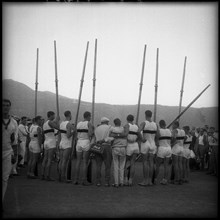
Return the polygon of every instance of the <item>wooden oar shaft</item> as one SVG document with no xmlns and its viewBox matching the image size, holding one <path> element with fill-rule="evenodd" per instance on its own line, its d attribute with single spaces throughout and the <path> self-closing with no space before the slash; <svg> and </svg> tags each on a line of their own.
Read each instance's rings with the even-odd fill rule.
<svg viewBox="0 0 220 220">
<path fill-rule="evenodd" d="M 59 106 L 58 91 L 58 80 L 57 65 L 57 56 L 56 45 L 56 41 L 54 41 L 54 49 L 55 63 L 55 80 L 56 94 L 56 102 L 57 116 L 59 116 Z"/>
<path fill-rule="evenodd" d="M 177 116 L 167 127 L 168 128 L 178 119 L 186 112 L 188 108 L 190 108 L 191 105 L 201 96 L 210 85 L 210 83 L 201 93 L 200 92 L 198 96 L 195 97 L 197 98 L 194 98 L 192 102 Z"/>
<path fill-rule="evenodd" d="M 37 47 L 37 51 L 36 66 L 36 75 L 35 90 L 35 118 L 37 115 L 37 99 L 38 85 L 38 62 L 39 54 L 39 50 Z"/>
<path fill-rule="evenodd" d="M 84 79 L 86 65 L 87 57 L 88 52 L 89 42 L 87 42 L 86 52 L 85 55 L 83 68 L 81 81 L 80 83 L 80 87 L 78 100 L 77 111 L 75 121 L 75 127 L 77 124 L 78 118 L 80 106 L 81 100 L 82 91 Z"/>
<path fill-rule="evenodd" d="M 146 46 L 145 44 L 144 49 L 143 59 L 142 66 L 142 70 L 140 83 L 139 92 L 138 102 L 137 111 L 136 120 L 136 124 L 138 124 L 139 116 L 140 107 L 141 97 L 142 92 L 143 80 L 144 74 L 145 62 Z"/>
<path fill-rule="evenodd" d="M 158 84 L 158 76 L 159 62 L 159 48 L 157 48 L 156 64 L 156 70 L 155 85 L 155 93 L 154 108 L 154 122 L 156 122 L 157 105 L 157 98 Z"/>
<path fill-rule="evenodd" d="M 185 57 L 184 63 L 184 67 L 182 79 L 182 83 L 181 88 L 180 95 L 179 110 L 179 115 L 181 112 L 182 102 L 184 87 L 185 77 L 186 67 L 186 63 L 187 57 Z"/>
<path fill-rule="evenodd" d="M 95 94 L 96 78 L 96 70 L 97 54 L 97 39 L 95 39 L 95 46 L 94 59 L 94 63 L 93 78 L 93 88 L 92 103 L 92 119 L 91 121 L 94 126 L 94 120 L 95 104 Z"/>
</svg>

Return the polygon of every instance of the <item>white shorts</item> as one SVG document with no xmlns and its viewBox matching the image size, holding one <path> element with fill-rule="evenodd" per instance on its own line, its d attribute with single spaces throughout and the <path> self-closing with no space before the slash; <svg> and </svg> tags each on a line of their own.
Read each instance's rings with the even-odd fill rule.
<svg viewBox="0 0 220 220">
<path fill-rule="evenodd" d="M 59 145 L 59 148 L 62 149 L 66 149 L 71 148 L 72 144 L 71 142 L 62 141 L 62 139 Z"/>
<path fill-rule="evenodd" d="M 187 159 L 191 158 L 190 157 L 191 152 L 190 149 L 186 148 L 183 148 L 183 157 Z"/>
<path fill-rule="evenodd" d="M 56 147 L 56 139 L 55 138 L 53 139 L 49 139 L 44 141 L 44 149 L 46 150 L 51 149 Z"/>
<path fill-rule="evenodd" d="M 171 157 L 172 154 L 171 147 L 159 146 L 157 153 L 157 157 L 163 158 L 167 158 Z"/>
<path fill-rule="evenodd" d="M 126 150 L 126 155 L 130 156 L 134 154 L 139 154 L 139 147 L 137 142 L 133 142 L 135 143 L 128 143 Z"/>
<path fill-rule="evenodd" d="M 178 145 L 174 145 L 172 149 L 172 154 L 178 156 L 183 156 L 183 147 Z"/>
<path fill-rule="evenodd" d="M 157 148 L 155 144 L 150 144 L 149 141 L 146 141 L 144 144 L 142 141 L 141 146 L 141 153 L 144 154 L 148 153 L 155 154 L 156 154 L 157 150 Z"/>
<path fill-rule="evenodd" d="M 194 154 L 193 150 L 190 150 L 190 158 L 195 158 L 195 152 Z"/>
<path fill-rule="evenodd" d="M 82 140 L 80 138 L 77 142 L 76 149 L 77 152 L 88 151 L 90 148 L 90 140 L 86 139 Z"/>
<path fill-rule="evenodd" d="M 38 142 L 34 142 L 32 140 L 29 144 L 29 148 L 30 152 L 35 153 L 40 153 L 41 152 L 41 148 L 39 146 Z"/>
</svg>

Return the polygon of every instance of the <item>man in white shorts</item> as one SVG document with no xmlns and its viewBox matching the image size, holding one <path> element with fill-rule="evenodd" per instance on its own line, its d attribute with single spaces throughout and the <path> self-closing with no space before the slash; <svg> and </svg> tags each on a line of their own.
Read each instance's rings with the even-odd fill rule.
<svg viewBox="0 0 220 220">
<path fill-rule="evenodd" d="M 77 160 L 76 163 L 76 175 L 75 179 L 74 184 L 79 184 L 79 179 L 81 162 L 83 163 L 82 168 L 83 175 L 82 184 L 83 185 L 87 186 L 92 184 L 87 181 L 87 177 L 88 163 L 90 152 L 90 145 L 91 139 L 94 133 L 93 129 L 94 130 L 92 125 L 90 121 L 91 119 L 91 113 L 87 111 L 83 114 L 84 120 L 78 123 L 77 126 L 77 136 L 76 153 Z"/>
<path fill-rule="evenodd" d="M 172 129 L 173 127 L 172 134 L 171 144 L 172 152 L 172 164 L 174 168 L 174 184 L 181 184 L 183 183 L 182 178 L 183 167 L 182 167 L 183 149 L 183 144 L 185 137 L 185 132 L 184 130 L 179 128 L 179 122 L 177 121 L 176 120 L 173 124 Z"/>
<path fill-rule="evenodd" d="M 70 122 L 72 117 L 70 111 L 66 111 L 64 112 L 65 120 L 60 123 L 60 127 L 61 139 L 59 146 L 60 150 L 59 159 L 60 159 L 59 164 L 59 181 L 69 183 L 67 182 L 72 182 L 67 180 L 66 172 L 67 162 L 70 156 L 71 152 L 71 150 L 72 138 L 75 130 L 73 125 Z"/>
<path fill-rule="evenodd" d="M 140 133 L 138 133 L 138 126 L 133 122 L 134 120 L 134 116 L 130 114 L 130 115 L 127 116 L 127 125 L 124 125 L 128 127 L 129 132 L 127 138 L 126 158 L 125 171 L 125 180 L 124 185 L 127 186 L 132 186 L 135 173 L 135 160 L 137 156 L 139 153 L 139 148 L 137 140 L 138 140 L 138 136 L 140 139 Z M 128 173 L 130 172 L 129 177 L 128 178 Z M 128 167 L 129 165 L 129 169 Z M 130 168 L 130 171 L 129 170 Z"/>
<path fill-rule="evenodd" d="M 51 163 L 53 159 L 54 154 L 56 150 L 56 143 L 55 130 L 53 129 L 59 129 L 59 122 L 60 118 L 58 115 L 55 119 L 55 113 L 52 111 L 48 111 L 47 114 L 48 119 L 43 125 L 43 131 L 45 139 L 44 142 L 44 156 L 42 164 L 42 174 L 41 179 L 44 180 L 51 181 L 53 181 L 56 180 L 50 177 Z"/>
<path fill-rule="evenodd" d="M 192 143 L 192 137 L 193 137 L 190 133 L 190 127 L 188 126 L 184 126 L 183 129 L 185 131 L 185 135 L 186 135 L 184 140 L 183 147 L 183 154 L 182 163 L 183 161 L 182 165 L 183 167 L 182 178 L 183 182 L 188 183 L 189 181 L 189 172 L 190 174 L 189 160 L 191 156 L 190 144 Z"/>
<path fill-rule="evenodd" d="M 29 151 L 30 155 L 28 164 L 27 175 L 28 178 L 36 179 L 38 177 L 34 174 L 36 165 L 39 159 L 40 154 L 42 150 L 41 148 L 42 144 L 42 130 L 41 126 L 42 120 L 41 116 L 36 116 L 35 118 L 35 122 L 30 128 L 30 138 L 31 140 L 29 144 Z"/>
<path fill-rule="evenodd" d="M 163 162 L 164 164 L 164 173 L 162 181 L 159 183 L 166 185 L 168 182 L 168 176 L 170 172 L 168 168 L 169 162 L 170 159 L 172 154 L 171 147 L 171 137 L 172 135 L 170 129 L 166 128 L 166 124 L 164 120 L 160 120 L 159 123 L 160 128 L 159 131 L 159 146 L 157 151 L 156 162 L 155 180 L 154 181 L 156 185 L 157 183 L 157 179 L 159 172 L 160 166 Z"/>
<path fill-rule="evenodd" d="M 140 126 L 138 132 L 142 132 L 141 152 L 141 153 L 143 157 L 143 181 L 138 185 L 143 186 L 151 186 L 153 185 L 152 180 L 154 168 L 154 155 L 155 155 L 157 151 L 157 147 L 155 142 L 158 137 L 158 128 L 156 123 L 152 121 L 151 116 L 152 118 L 152 113 L 150 110 L 146 110 L 148 111 L 145 111 L 145 116 L 146 120 L 140 124 Z"/>
</svg>

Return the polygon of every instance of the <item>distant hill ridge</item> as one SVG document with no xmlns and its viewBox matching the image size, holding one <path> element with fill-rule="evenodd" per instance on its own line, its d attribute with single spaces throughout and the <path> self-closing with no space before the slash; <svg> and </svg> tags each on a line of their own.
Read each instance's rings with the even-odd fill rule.
<svg viewBox="0 0 220 220">
<path fill-rule="evenodd" d="M 15 115 L 19 117 L 26 116 L 33 118 L 34 116 L 35 91 L 30 88 L 24 84 L 10 79 L 3 79 L 3 97 L 10 99 L 12 103 L 11 114 Z M 183 115 L 180 119 L 180 125 L 182 126 L 186 125 L 200 127 L 206 124 L 218 128 L 218 107 L 202 108 L 196 108 L 190 107 Z M 95 126 L 100 123 L 100 118 L 104 116 L 110 118 L 110 124 L 113 124 L 113 120 L 117 117 L 121 119 L 123 124 L 126 123 L 126 118 L 128 114 L 132 114 L 136 117 L 137 105 L 113 105 L 101 103 L 95 103 L 95 115 L 94 122 Z M 40 115 L 46 119 L 46 113 L 50 110 L 56 112 L 56 97 L 54 93 L 46 91 L 44 92 L 38 90 L 38 115 Z M 162 119 L 166 120 L 167 125 L 171 123 L 177 116 L 179 111 L 179 106 L 169 106 L 157 105 L 157 123 Z M 60 116 L 62 121 L 64 118 L 63 113 L 67 110 L 71 111 L 73 116 L 72 120 L 74 123 L 77 107 L 77 99 L 72 99 L 59 95 Z M 79 117 L 78 121 L 83 120 L 83 113 L 86 111 L 91 111 L 92 107 L 92 103 L 88 102 L 81 101 Z M 141 104 L 139 118 L 139 123 L 145 120 L 144 115 L 145 110 L 150 109 L 153 113 L 154 109 L 154 105 L 149 105 Z"/>
</svg>

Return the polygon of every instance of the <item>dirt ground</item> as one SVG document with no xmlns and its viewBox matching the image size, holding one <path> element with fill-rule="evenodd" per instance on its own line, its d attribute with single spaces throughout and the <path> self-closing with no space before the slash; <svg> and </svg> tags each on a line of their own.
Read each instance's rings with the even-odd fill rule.
<svg viewBox="0 0 220 220">
<path fill-rule="evenodd" d="M 164 218 L 171 217 L 192 218 L 196 217 L 207 218 L 218 217 L 218 179 L 214 176 L 206 175 L 205 172 L 195 171 L 190 173 L 190 182 L 182 185 L 157 185 L 145 187 L 138 186 L 138 183 L 142 181 L 142 162 L 136 162 L 134 186 L 130 187 L 118 187 L 120 188 L 102 186 L 98 187 L 94 184 L 91 186 L 75 185 L 71 183 L 61 183 L 57 181 L 51 182 L 38 179 L 27 179 L 26 174 L 26 168 L 19 169 L 20 176 L 10 178 L 3 205 L 4 209 L 2 216 L 4 218 L 138 218 L 153 217 Z M 52 176 L 57 179 L 56 168 L 56 162 L 54 162 L 52 168 Z M 93 161 L 93 180 L 95 183 L 95 161 Z M 162 178 L 162 168 L 158 179 Z M 74 168 L 71 173 L 74 177 Z M 103 174 L 104 172 L 104 163 L 103 165 Z M 104 174 L 103 176 L 103 185 L 104 183 Z"/>
</svg>

